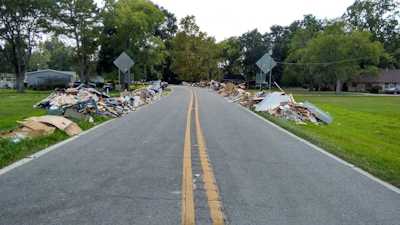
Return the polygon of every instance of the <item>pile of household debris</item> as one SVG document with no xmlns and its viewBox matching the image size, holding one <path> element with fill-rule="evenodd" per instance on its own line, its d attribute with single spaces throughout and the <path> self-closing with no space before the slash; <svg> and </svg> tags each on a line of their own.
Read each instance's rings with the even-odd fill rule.
<svg viewBox="0 0 400 225">
<path fill-rule="evenodd" d="M 286 118 L 284 119 L 295 121 L 296 123 L 303 124 L 306 122 L 310 122 L 316 124 L 322 123 L 329 124 L 332 122 L 332 117 L 318 108 L 314 105 L 308 102 L 301 103 L 297 103 L 294 99 L 292 95 L 281 92 L 272 92 L 272 93 L 265 95 L 264 99 L 259 103 L 255 105 L 255 112 L 267 112 L 272 115 L 277 117 Z"/>
<path fill-rule="evenodd" d="M 333 120 L 331 116 L 314 105 L 308 102 L 298 103 L 294 100 L 293 96 L 284 92 L 284 91 L 271 93 L 261 92 L 254 94 L 245 90 L 246 86 L 243 84 L 235 85 L 231 83 L 226 84 L 215 81 L 210 81 L 210 88 L 218 92 L 222 96 L 226 98 L 231 102 L 237 102 L 243 106 L 254 109 L 257 112 L 266 112 L 271 115 L 293 121 L 300 124 L 305 124 L 309 122 L 316 124 L 324 123 L 325 124 L 330 124 Z"/>
<path fill-rule="evenodd" d="M 246 85 L 244 84 L 235 85 L 232 83 L 222 83 L 215 81 L 211 81 L 210 84 L 211 89 L 212 89 L 218 92 L 217 93 L 226 98 L 231 102 L 236 102 L 242 105 L 242 106 L 249 107 L 249 108 L 254 105 L 258 101 L 256 96 L 253 96 L 251 92 L 246 91 Z"/>
<path fill-rule="evenodd" d="M 100 115 L 110 117 L 119 117 L 127 113 L 135 110 L 139 107 L 150 103 L 160 98 L 162 94 L 163 89 L 167 86 L 160 82 L 156 82 L 148 87 L 132 91 L 127 91 L 121 92 L 119 97 L 111 97 L 93 88 L 82 85 L 76 88 L 58 89 L 34 106 L 48 110 L 48 115 L 39 117 L 31 117 L 23 121 L 18 121 L 19 127 L 11 131 L 0 133 L 0 137 L 10 139 L 14 142 L 18 142 L 26 137 L 32 138 L 52 134 L 56 128 L 63 131 L 70 136 L 78 134 L 82 131 L 80 127 L 69 119 L 84 120 L 94 123 L 93 115 Z"/>
<path fill-rule="evenodd" d="M 143 105 L 148 104 L 161 97 L 162 87 L 158 84 L 156 85 L 152 85 L 148 87 L 130 92 L 125 90 L 119 97 L 111 97 L 93 88 L 87 88 L 83 86 L 72 88 L 57 90 L 33 107 L 39 107 L 48 110 L 48 113 L 52 115 L 62 115 L 68 118 L 73 118 L 77 119 L 90 118 L 91 115 L 102 115 L 112 117 L 119 117 L 126 113 L 130 112 Z"/>
</svg>

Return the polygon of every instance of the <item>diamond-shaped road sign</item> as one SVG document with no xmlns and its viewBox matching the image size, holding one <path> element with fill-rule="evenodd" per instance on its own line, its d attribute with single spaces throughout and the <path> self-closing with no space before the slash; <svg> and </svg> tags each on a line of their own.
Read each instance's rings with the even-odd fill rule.
<svg viewBox="0 0 400 225">
<path fill-rule="evenodd" d="M 265 73 L 267 73 L 273 69 L 277 64 L 274 60 L 270 55 L 271 54 L 267 53 L 257 61 L 256 65 Z"/>
<path fill-rule="evenodd" d="M 124 52 L 122 52 L 120 56 L 116 59 L 114 61 L 114 65 L 118 67 L 123 73 L 127 73 L 130 68 L 134 65 L 134 61 Z"/>
</svg>

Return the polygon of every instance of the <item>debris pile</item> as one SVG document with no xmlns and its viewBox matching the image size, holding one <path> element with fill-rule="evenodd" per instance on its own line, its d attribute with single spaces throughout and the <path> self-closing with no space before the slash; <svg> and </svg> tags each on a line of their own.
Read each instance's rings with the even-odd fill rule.
<svg viewBox="0 0 400 225">
<path fill-rule="evenodd" d="M 245 84 L 242 84 L 236 85 L 232 83 L 220 83 L 216 81 L 211 81 L 210 84 L 211 89 L 215 90 L 216 91 L 222 96 L 228 99 L 228 101 L 233 102 L 237 102 L 242 105 L 248 107 L 249 107 L 254 104 L 253 97 L 251 93 L 245 90 L 246 88 Z"/>
<path fill-rule="evenodd" d="M 273 92 L 266 95 L 263 100 L 259 103 L 255 105 L 255 112 L 267 112 L 274 116 L 283 118 L 294 121 L 299 124 L 305 124 L 306 122 L 310 122 L 316 124 L 323 123 L 328 124 L 332 122 L 332 117 L 318 108 L 314 105 L 308 102 L 298 103 L 294 100 L 293 96 L 284 92 Z"/>
<path fill-rule="evenodd" d="M 64 131 L 67 135 L 72 136 L 76 135 L 82 132 L 81 128 L 74 122 L 61 116 L 47 115 L 46 116 L 34 117 L 27 118 L 23 121 L 17 121 L 21 126 L 11 131 L 5 132 L 0 133 L 0 137 L 5 138 L 9 138 L 12 142 L 16 143 L 26 138 L 31 138 L 49 135 L 53 133 L 57 129 Z"/>
<path fill-rule="evenodd" d="M 226 84 L 215 81 L 210 81 L 210 89 L 217 91 L 217 93 L 226 98 L 231 102 L 237 102 L 243 106 L 250 108 L 254 108 L 255 112 L 266 112 L 271 115 L 293 121 L 299 124 L 304 124 L 308 122 L 319 124 L 321 123 L 330 124 L 333 120 L 331 116 L 314 105 L 308 102 L 301 103 L 297 103 L 294 99 L 292 95 L 284 93 L 282 89 L 281 92 L 271 92 L 273 93 L 260 92 L 253 94 L 250 92 L 246 91 L 246 86 L 243 84 L 235 85 L 231 82 Z"/>
<path fill-rule="evenodd" d="M 32 117 L 28 118 L 23 121 L 16 121 L 21 125 L 12 131 L 0 132 L 0 138 L 7 138 L 16 143 L 25 138 L 33 138 L 52 134 L 57 129 L 64 131 L 67 135 L 72 136 L 76 135 L 82 132 L 81 128 L 74 122 L 69 119 L 84 120 L 91 122 L 95 122 L 92 116 L 99 115 L 110 117 L 119 117 L 129 112 L 134 111 L 139 107 L 153 102 L 161 97 L 163 89 L 168 84 L 160 82 L 155 82 L 148 87 L 132 91 L 127 91 L 121 92 L 119 97 L 111 97 L 93 88 L 82 85 L 76 88 L 57 89 L 47 97 L 33 106 L 47 110 L 48 115 L 39 117 Z"/>
<path fill-rule="evenodd" d="M 57 90 L 33 107 L 39 107 L 48 110 L 48 113 L 52 115 L 63 115 L 66 117 L 71 118 L 82 119 L 91 115 L 102 115 L 112 117 L 119 117 L 126 113 L 130 112 L 143 105 L 148 104 L 157 99 L 161 96 L 162 89 L 159 83 L 148 87 L 130 92 L 128 90 L 121 93 L 120 97 L 111 97 L 92 88 L 83 87 L 63 89 Z"/>
</svg>

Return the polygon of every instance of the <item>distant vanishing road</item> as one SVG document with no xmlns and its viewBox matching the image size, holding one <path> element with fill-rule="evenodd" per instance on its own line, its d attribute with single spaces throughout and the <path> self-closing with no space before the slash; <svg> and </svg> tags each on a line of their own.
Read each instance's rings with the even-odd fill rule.
<svg viewBox="0 0 400 225">
<path fill-rule="evenodd" d="M 175 87 L 171 95 L 128 115 L 110 122 L 0 176 L 0 225 L 195 225 L 223 224 L 240 225 L 400 225 L 400 194 L 321 152 L 255 116 L 239 106 L 231 103 L 207 89 Z"/>
</svg>

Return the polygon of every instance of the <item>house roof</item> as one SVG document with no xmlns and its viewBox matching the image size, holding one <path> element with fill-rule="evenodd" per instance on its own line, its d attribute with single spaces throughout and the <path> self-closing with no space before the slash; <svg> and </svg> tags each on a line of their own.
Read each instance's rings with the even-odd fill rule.
<svg viewBox="0 0 400 225">
<path fill-rule="evenodd" d="M 43 69 L 45 70 L 40 70 L 28 72 L 27 71 L 26 75 L 30 75 L 39 74 L 45 72 L 52 72 L 62 74 L 74 76 L 76 76 L 76 73 L 73 71 L 63 71 L 48 69 Z"/>
<path fill-rule="evenodd" d="M 354 81 L 361 83 L 400 83 L 400 69 L 396 69 L 398 70 L 382 70 L 381 73 L 376 76 L 369 75 L 365 75 L 361 76 L 357 79 Z"/>
</svg>

